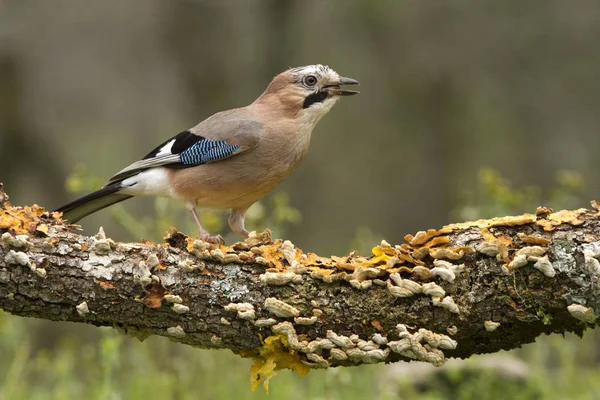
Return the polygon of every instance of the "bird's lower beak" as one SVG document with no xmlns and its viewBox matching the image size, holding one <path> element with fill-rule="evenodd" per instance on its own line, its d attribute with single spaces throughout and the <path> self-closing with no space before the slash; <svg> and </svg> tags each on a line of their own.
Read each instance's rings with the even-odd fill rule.
<svg viewBox="0 0 600 400">
<path fill-rule="evenodd" d="M 344 96 L 354 95 L 360 93 L 359 91 L 344 89 L 340 88 L 340 85 L 357 85 L 360 83 L 356 80 L 351 78 L 344 77 L 340 77 L 340 81 L 336 84 L 327 85 L 322 89 L 330 94 Z"/>
</svg>

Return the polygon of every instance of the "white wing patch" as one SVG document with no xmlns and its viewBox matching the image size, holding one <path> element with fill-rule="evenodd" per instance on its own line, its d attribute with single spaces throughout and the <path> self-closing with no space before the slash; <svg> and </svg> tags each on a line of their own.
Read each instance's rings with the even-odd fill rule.
<svg viewBox="0 0 600 400">
<path fill-rule="evenodd" d="M 168 155 L 172 154 L 172 149 L 174 142 L 175 144 L 176 139 L 175 138 L 171 140 L 162 147 L 155 156 L 156 157 L 164 155 Z"/>
</svg>

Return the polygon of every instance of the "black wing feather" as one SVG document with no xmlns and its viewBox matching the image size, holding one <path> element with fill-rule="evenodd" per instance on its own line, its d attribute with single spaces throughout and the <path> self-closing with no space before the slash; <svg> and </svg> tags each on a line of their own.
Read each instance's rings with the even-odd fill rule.
<svg viewBox="0 0 600 400">
<path fill-rule="evenodd" d="M 174 142 L 171 148 L 171 154 L 179 154 L 192 146 L 197 142 L 205 139 L 204 137 L 191 133 L 188 129 L 167 140 L 161 144 L 149 153 L 142 159 L 154 158 L 166 145 L 174 140 Z"/>
<path fill-rule="evenodd" d="M 187 131 L 183 131 L 174 137 L 166 141 L 149 153 L 142 159 L 130 165 L 116 174 L 109 180 L 108 184 L 123 180 L 140 172 L 148 169 L 161 166 L 167 168 L 186 168 L 230 157 L 242 150 L 242 146 L 238 145 L 231 145 L 223 140 L 211 140 Z"/>
</svg>

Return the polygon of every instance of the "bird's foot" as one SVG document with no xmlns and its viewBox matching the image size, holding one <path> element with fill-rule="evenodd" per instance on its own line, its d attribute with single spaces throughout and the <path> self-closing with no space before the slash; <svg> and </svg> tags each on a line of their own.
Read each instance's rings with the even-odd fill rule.
<svg viewBox="0 0 600 400">
<path fill-rule="evenodd" d="M 200 235 L 200 239 L 207 242 L 217 244 L 224 245 L 225 243 L 223 238 L 220 234 L 218 235 L 212 236 L 208 233 L 204 233 Z"/>
</svg>

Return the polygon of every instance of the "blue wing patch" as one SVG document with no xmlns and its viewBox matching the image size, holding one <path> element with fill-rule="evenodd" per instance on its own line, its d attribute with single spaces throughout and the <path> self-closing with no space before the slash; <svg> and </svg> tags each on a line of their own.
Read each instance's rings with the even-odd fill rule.
<svg viewBox="0 0 600 400">
<path fill-rule="evenodd" d="M 231 145 L 224 141 L 215 141 L 208 139 L 204 139 L 199 141 L 180 153 L 180 159 L 182 164 L 186 166 L 190 166 L 202 164 L 230 157 L 242 149 L 240 145 Z"/>
</svg>

